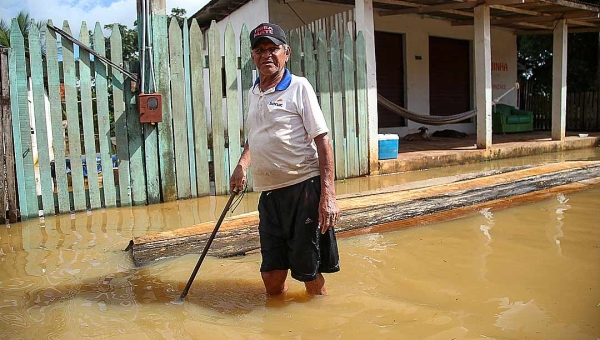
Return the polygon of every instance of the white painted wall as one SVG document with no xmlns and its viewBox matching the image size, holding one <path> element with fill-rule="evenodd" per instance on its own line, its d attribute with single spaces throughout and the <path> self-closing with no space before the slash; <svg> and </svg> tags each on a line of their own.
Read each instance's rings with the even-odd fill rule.
<svg viewBox="0 0 600 340">
<path fill-rule="evenodd" d="M 355 5 L 340 5 L 332 3 L 317 4 L 315 3 L 308 3 L 300 1 L 289 1 L 286 3 L 281 3 L 277 0 L 269 0 L 269 15 L 271 22 L 279 25 L 286 31 L 295 28 L 303 26 L 321 18 L 329 17 L 335 14 L 347 11 L 352 9 Z"/>
<path fill-rule="evenodd" d="M 221 34 L 222 39 L 223 39 L 226 27 L 228 23 L 231 23 L 236 36 L 236 41 L 237 51 L 239 54 L 239 36 L 243 24 L 246 24 L 248 31 L 250 31 L 261 23 L 269 21 L 269 4 L 268 0 L 253 0 L 244 5 L 221 21 L 217 22 L 217 26 Z"/>
</svg>

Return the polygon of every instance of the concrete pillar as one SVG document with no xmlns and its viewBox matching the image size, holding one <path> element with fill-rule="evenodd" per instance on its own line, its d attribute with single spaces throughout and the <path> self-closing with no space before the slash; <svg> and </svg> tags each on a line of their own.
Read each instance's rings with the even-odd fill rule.
<svg viewBox="0 0 600 340">
<path fill-rule="evenodd" d="M 375 52 L 373 6 L 372 0 L 355 0 L 355 5 L 356 27 L 357 31 L 362 31 L 365 39 L 366 48 L 367 92 L 368 125 L 369 141 L 369 173 L 372 173 L 378 169 L 378 123 L 377 100 L 376 65 Z"/>
<path fill-rule="evenodd" d="M 566 121 L 566 102 L 567 86 L 566 82 L 567 68 L 567 42 L 568 38 L 567 31 L 567 24 L 565 19 L 558 20 L 554 31 L 553 54 L 552 96 L 552 127 L 551 131 L 552 140 L 557 140 L 564 141 L 565 137 Z"/>
<path fill-rule="evenodd" d="M 492 92 L 491 69 L 491 50 L 490 27 L 490 9 L 489 5 L 481 5 L 474 8 L 475 17 L 474 20 L 474 45 L 475 65 L 477 121 L 477 148 L 482 149 L 490 149 L 492 144 L 492 121 L 491 117 L 492 109 Z"/>
</svg>

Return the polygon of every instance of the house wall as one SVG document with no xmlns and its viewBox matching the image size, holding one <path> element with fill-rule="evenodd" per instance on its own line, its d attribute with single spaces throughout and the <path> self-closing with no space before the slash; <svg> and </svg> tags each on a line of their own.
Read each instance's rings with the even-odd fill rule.
<svg viewBox="0 0 600 340">
<path fill-rule="evenodd" d="M 237 47 L 237 51 L 239 54 L 239 36 L 243 24 L 247 24 L 248 32 L 261 23 L 269 21 L 269 7 L 268 0 L 251 0 L 221 21 L 217 22 L 217 26 L 223 37 L 228 23 L 231 23 L 236 36 Z"/>
<path fill-rule="evenodd" d="M 322 4 L 308 3 L 300 1 L 289 1 L 286 3 L 281 3 L 277 0 L 269 0 L 269 17 L 272 23 L 275 23 L 281 26 L 286 31 L 303 26 L 321 18 L 326 18 L 338 13 L 340 13 L 351 9 L 355 6 L 332 4 Z"/>
<path fill-rule="evenodd" d="M 452 26 L 450 22 L 407 15 L 400 18 L 396 16 L 382 17 L 378 15 L 375 19 L 375 30 L 405 34 L 406 84 L 407 109 L 422 114 L 429 114 L 429 37 L 432 36 L 473 41 L 473 26 Z M 500 96 L 513 87 L 517 79 L 517 55 L 516 36 L 508 31 L 492 29 L 491 35 L 492 45 L 492 84 L 493 88 L 492 97 L 494 99 Z M 475 123 L 463 123 L 438 126 L 429 126 L 430 133 L 436 130 L 451 129 L 471 133 L 476 133 Z M 397 133 L 401 136 L 416 131 L 422 124 L 409 121 L 407 127 L 393 128 L 387 128 L 381 132 L 390 133 Z M 511 105 L 517 105 L 517 91 L 513 90 L 499 101 Z M 475 107 L 475 97 L 474 70 L 471 68 L 472 78 L 472 107 Z"/>
<path fill-rule="evenodd" d="M 375 30 L 396 33 L 401 33 L 405 35 L 406 89 L 406 105 L 409 110 L 423 114 L 429 114 L 429 37 L 432 36 L 473 41 L 473 26 L 452 26 L 450 22 L 412 15 L 380 17 L 376 12 L 374 20 Z M 492 29 L 491 35 L 492 43 L 492 99 L 497 98 L 513 87 L 517 79 L 517 55 L 516 36 L 508 31 Z M 271 21 L 280 25 L 287 30 L 307 24 L 315 20 L 348 10 L 352 7 L 332 4 L 319 4 L 304 2 L 290 2 L 282 4 L 275 0 L 269 0 L 269 16 Z M 453 129 L 474 134 L 476 130 L 475 122 L 437 126 L 429 126 L 429 132 L 445 129 Z M 409 121 L 407 127 L 387 128 L 380 129 L 380 133 L 396 133 L 402 136 L 416 131 L 422 124 Z M 499 101 L 511 105 L 517 105 L 517 91 L 513 90 Z M 475 95 L 474 70 L 471 68 L 472 80 L 472 107 L 475 107 Z"/>
</svg>

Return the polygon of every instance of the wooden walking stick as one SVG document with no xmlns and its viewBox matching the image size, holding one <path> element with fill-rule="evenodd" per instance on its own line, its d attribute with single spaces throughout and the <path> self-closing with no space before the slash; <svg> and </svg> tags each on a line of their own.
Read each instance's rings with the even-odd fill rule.
<svg viewBox="0 0 600 340">
<path fill-rule="evenodd" d="M 182 303 L 188 292 L 207 253 L 209 249 L 211 244 L 214 239 L 223 220 L 227 212 L 230 208 L 234 199 L 238 192 L 237 191 L 233 191 L 230 196 L 228 201 L 223 210 L 219 219 L 216 224 L 214 229 L 208 240 L 200 257 L 187 283 L 185 288 L 182 292 L 177 302 Z"/>
</svg>

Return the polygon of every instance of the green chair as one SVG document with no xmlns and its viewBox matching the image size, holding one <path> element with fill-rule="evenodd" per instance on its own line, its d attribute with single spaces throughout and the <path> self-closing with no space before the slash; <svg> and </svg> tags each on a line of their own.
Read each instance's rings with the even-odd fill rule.
<svg viewBox="0 0 600 340">
<path fill-rule="evenodd" d="M 493 106 L 492 115 L 492 127 L 493 133 L 504 133 L 529 132 L 533 131 L 533 113 L 530 111 L 520 110 L 512 106 L 504 104 L 497 104 Z"/>
</svg>

